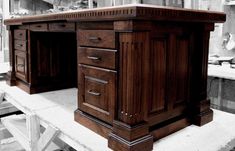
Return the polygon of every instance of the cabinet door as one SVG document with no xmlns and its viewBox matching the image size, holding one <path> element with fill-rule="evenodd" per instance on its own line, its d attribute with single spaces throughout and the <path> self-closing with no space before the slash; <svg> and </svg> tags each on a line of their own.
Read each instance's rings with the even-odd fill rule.
<svg viewBox="0 0 235 151">
<path fill-rule="evenodd" d="M 15 67 L 16 77 L 26 82 L 28 82 L 28 78 L 27 63 L 27 57 L 26 52 L 19 51 L 15 51 Z"/>
<path fill-rule="evenodd" d="M 79 65 L 79 76 L 78 80 L 79 88 L 78 101 L 79 109 L 108 123 L 112 124 L 112 123 L 114 116 L 114 110 L 116 94 L 115 86 L 116 82 L 116 73 L 115 71 L 99 68 L 83 65 Z"/>
</svg>

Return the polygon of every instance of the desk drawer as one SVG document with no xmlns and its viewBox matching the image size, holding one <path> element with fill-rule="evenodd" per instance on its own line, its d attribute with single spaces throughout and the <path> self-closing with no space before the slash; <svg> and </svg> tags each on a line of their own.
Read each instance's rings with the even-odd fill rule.
<svg viewBox="0 0 235 151">
<path fill-rule="evenodd" d="M 27 64 L 27 56 L 25 52 L 19 51 L 15 51 L 15 67 L 16 77 L 26 82 L 28 81 L 28 77 Z"/>
<path fill-rule="evenodd" d="M 35 31 L 48 31 L 48 24 L 44 23 L 41 23 L 37 24 L 31 24 L 30 26 L 30 30 Z"/>
<path fill-rule="evenodd" d="M 26 51 L 27 50 L 27 46 L 26 41 L 20 40 L 14 40 L 14 49 L 19 50 Z"/>
<path fill-rule="evenodd" d="M 50 23 L 49 26 L 49 30 L 52 31 L 57 31 L 66 32 L 70 31 L 73 32 L 74 31 L 75 33 L 75 23 Z"/>
<path fill-rule="evenodd" d="M 104 48 L 111 48 L 115 49 L 115 32 L 111 30 L 79 30 L 78 33 L 78 44 L 81 46 L 88 46 Z"/>
<path fill-rule="evenodd" d="M 78 84 L 80 92 L 79 93 L 79 106 L 81 110 L 102 120 L 107 122 L 111 124 L 114 117 L 114 108 L 116 96 L 116 88 L 115 90 L 116 82 L 116 72 L 109 70 L 83 65 L 79 65 L 79 75 Z"/>
<path fill-rule="evenodd" d="M 22 40 L 26 40 L 26 34 L 27 36 L 26 31 L 27 30 L 14 30 L 14 39 Z"/>
<path fill-rule="evenodd" d="M 99 67 L 107 68 L 111 69 L 115 69 L 116 67 L 116 50 L 106 49 L 93 48 L 79 47 L 78 50 L 78 59 L 79 63 L 85 64 L 92 65 Z"/>
</svg>

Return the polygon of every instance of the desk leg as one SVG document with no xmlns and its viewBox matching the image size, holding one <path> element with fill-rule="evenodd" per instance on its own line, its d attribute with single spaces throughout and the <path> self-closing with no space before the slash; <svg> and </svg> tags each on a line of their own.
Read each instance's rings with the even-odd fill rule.
<svg viewBox="0 0 235 151">
<path fill-rule="evenodd" d="M 6 77 L 7 81 L 6 79 L 7 84 L 11 86 L 15 86 L 16 84 L 15 69 L 15 63 L 14 54 L 15 56 L 13 48 L 14 46 L 13 38 L 14 36 L 14 31 L 9 29 L 8 28 L 9 32 L 9 54 L 10 66 L 10 70 L 7 74 Z"/>
<path fill-rule="evenodd" d="M 29 136 L 29 144 L 31 151 L 38 151 L 36 150 L 38 139 L 39 141 L 40 135 L 40 124 L 39 120 L 35 114 L 29 114 L 31 115 L 26 115 L 26 123 L 27 129 Z"/>
<path fill-rule="evenodd" d="M 29 143 L 31 151 L 45 151 L 45 150 L 59 133 L 59 130 L 56 128 L 50 125 L 49 125 L 41 136 L 40 135 L 40 122 L 36 115 L 34 114 L 30 114 L 32 115 L 26 115 L 26 122 L 27 128 L 29 135 Z"/>
</svg>

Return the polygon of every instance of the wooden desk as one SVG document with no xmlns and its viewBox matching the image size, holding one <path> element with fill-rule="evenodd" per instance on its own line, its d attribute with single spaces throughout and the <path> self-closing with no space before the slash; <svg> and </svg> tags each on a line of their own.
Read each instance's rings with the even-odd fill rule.
<svg viewBox="0 0 235 151">
<path fill-rule="evenodd" d="M 78 86 L 78 108 L 75 112 L 75 120 L 108 139 L 108 146 L 115 151 L 126 150 L 147 151 L 152 150 L 154 140 L 161 138 L 190 124 L 203 125 L 211 121 L 214 114 L 210 108 L 210 102 L 206 97 L 208 48 L 210 31 L 214 30 L 214 22 L 225 22 L 225 14 L 222 13 L 168 8 L 146 5 L 129 5 L 127 6 L 86 10 L 34 16 L 5 20 L 9 30 L 11 51 L 10 55 L 12 69 L 8 74 L 8 84 L 16 85 L 29 93 L 33 93 L 76 86 Z"/>
</svg>

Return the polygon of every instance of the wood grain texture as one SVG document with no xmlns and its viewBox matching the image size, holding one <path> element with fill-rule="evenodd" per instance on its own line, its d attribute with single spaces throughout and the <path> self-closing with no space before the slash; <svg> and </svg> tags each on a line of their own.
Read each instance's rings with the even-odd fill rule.
<svg viewBox="0 0 235 151">
<path fill-rule="evenodd" d="M 25 30 L 14 30 L 14 39 L 23 40 L 27 40 L 27 31 Z"/>
<path fill-rule="evenodd" d="M 27 54 L 25 52 L 19 51 L 15 51 L 15 67 L 16 77 L 26 82 L 28 81 L 28 71 L 27 62 L 28 64 L 27 59 Z"/>
<path fill-rule="evenodd" d="M 27 51 L 27 42 L 23 40 L 14 40 L 14 49 L 18 50 Z"/>
<path fill-rule="evenodd" d="M 98 120 L 97 119 L 97 118 L 90 116 L 84 112 L 80 111 L 81 110 L 76 110 L 75 113 L 75 117 L 74 115 L 75 121 L 76 121 L 81 124 L 85 126 L 95 132 L 104 137 L 108 139 L 108 137 L 112 130 L 112 127 L 110 125 L 103 123 Z M 97 124 L 98 123 L 100 124 Z"/>
<path fill-rule="evenodd" d="M 35 31 L 48 31 L 48 24 L 46 23 L 37 23 L 33 24 L 30 24 L 29 26 L 30 30 Z"/>
<path fill-rule="evenodd" d="M 50 90 L 76 86 L 77 82 L 76 73 L 76 63 L 77 65 L 76 56 L 76 33 L 64 33 L 66 32 L 58 33 L 29 32 L 27 36 L 31 38 L 28 41 L 28 53 L 29 57 L 27 67 L 29 71 L 28 76 L 29 74 L 29 80 L 30 88 L 34 92 L 40 91 L 41 92 Z M 54 36 L 59 38 L 57 39 L 53 39 Z"/>
<path fill-rule="evenodd" d="M 6 83 L 11 86 L 15 86 L 16 84 L 15 69 L 15 59 L 14 44 L 14 30 L 10 30 L 8 33 L 9 37 L 9 59 L 10 69 L 7 73 L 6 78 Z M 9 26 L 6 27 L 9 29 Z"/>
<path fill-rule="evenodd" d="M 114 25 L 113 21 L 106 21 L 92 22 L 93 23 L 89 22 L 84 21 L 80 22 L 77 22 L 76 25 L 77 29 L 81 29 L 94 30 L 112 30 L 114 29 Z"/>
<path fill-rule="evenodd" d="M 115 71 L 108 70 L 100 68 L 84 65 L 79 65 L 78 70 L 79 71 L 78 76 L 78 87 L 80 91 L 80 93 L 78 93 L 78 100 L 79 109 L 104 121 L 110 124 L 112 124 L 112 122 L 114 118 L 115 109 L 116 91 L 115 86 L 116 88 L 116 75 Z"/>
<path fill-rule="evenodd" d="M 153 137 L 155 142 L 155 140 L 158 140 L 164 137 L 173 133 L 190 125 L 190 121 L 189 123 L 188 119 L 184 118 L 185 119 L 178 120 L 169 124 L 170 125 L 165 125 L 164 127 L 158 128 L 152 131 L 151 134 Z"/>
<path fill-rule="evenodd" d="M 49 23 L 49 31 L 53 31 L 64 32 L 75 32 L 75 26 L 76 28 L 75 23 L 70 23 L 58 22 L 56 23 Z"/>
<path fill-rule="evenodd" d="M 145 110 L 148 94 L 148 90 L 149 80 L 148 76 L 149 72 L 149 65 L 148 61 L 150 56 L 149 55 L 149 32 L 136 32 L 134 33 L 120 33 L 119 38 L 120 55 L 119 62 L 119 96 L 118 105 L 119 103 L 118 110 L 118 119 L 130 125 L 136 124 L 142 122 L 144 119 L 146 110 Z"/>
<path fill-rule="evenodd" d="M 115 70 L 116 68 L 116 64 L 117 50 L 105 49 L 94 48 L 78 47 L 78 61 L 80 64 L 84 64 L 91 65 L 104 68 L 113 69 Z"/>
<path fill-rule="evenodd" d="M 10 41 L 10 63 L 12 67 L 8 75 L 8 84 L 16 85 L 29 93 L 34 93 L 70 87 L 78 86 L 78 109 L 74 115 L 76 121 L 108 139 L 108 146 L 115 151 L 151 151 L 153 146 L 153 139 L 158 139 L 178 130 L 190 124 L 203 125 L 213 120 L 213 113 L 210 107 L 210 102 L 207 98 L 207 63 L 210 31 L 214 30 L 214 22 L 222 22 L 226 20 L 224 13 L 169 8 L 145 5 L 128 5 L 128 6 L 77 11 L 9 19 L 5 21 L 8 26 Z M 24 68 L 19 67 L 23 64 Z"/>
<path fill-rule="evenodd" d="M 79 30 L 77 36 L 78 42 L 79 40 L 79 45 L 82 46 L 98 47 L 101 48 L 111 48 L 115 49 L 116 48 L 115 43 L 115 32 L 111 30 Z"/>
<path fill-rule="evenodd" d="M 150 5 L 136 4 L 130 6 L 114 7 L 100 9 L 84 10 L 77 11 L 73 12 L 65 12 L 57 14 L 49 14 L 33 16 L 24 17 L 12 19 L 5 20 L 4 24 L 11 25 L 20 25 L 24 23 L 36 22 L 49 21 L 59 21 L 63 20 L 68 21 L 95 21 L 120 20 L 133 19 L 133 18 L 141 20 L 148 20 L 163 21 L 165 20 L 189 22 L 224 22 L 226 18 L 224 13 L 212 12 L 186 9 L 162 7 Z"/>
<path fill-rule="evenodd" d="M 144 137 L 131 142 L 126 142 L 124 143 L 122 138 L 117 135 L 113 134 L 109 135 L 108 143 L 109 147 L 115 151 L 151 151 L 153 148 L 152 143 L 153 145 L 153 137 L 150 135 Z"/>
</svg>

